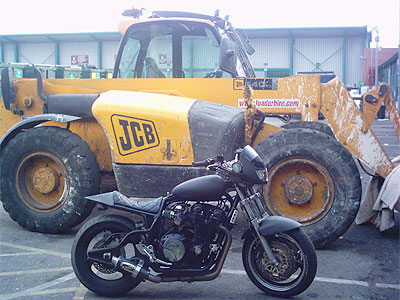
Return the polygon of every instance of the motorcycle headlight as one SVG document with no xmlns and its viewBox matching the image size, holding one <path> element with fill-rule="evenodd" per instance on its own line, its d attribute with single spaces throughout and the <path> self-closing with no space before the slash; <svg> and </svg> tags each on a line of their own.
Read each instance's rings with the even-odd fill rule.
<svg viewBox="0 0 400 300">
<path fill-rule="evenodd" d="M 265 182 L 266 181 L 267 181 L 268 174 L 266 169 L 258 169 L 260 170 L 256 170 L 256 173 L 258 177 L 260 180 Z"/>
</svg>

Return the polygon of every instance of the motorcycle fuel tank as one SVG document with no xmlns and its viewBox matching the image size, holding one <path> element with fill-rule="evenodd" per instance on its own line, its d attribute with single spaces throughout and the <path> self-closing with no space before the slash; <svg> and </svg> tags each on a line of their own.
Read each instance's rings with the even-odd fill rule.
<svg viewBox="0 0 400 300">
<path fill-rule="evenodd" d="M 183 200 L 202 201 L 211 201 L 220 199 L 225 192 L 226 188 L 225 182 L 220 176 L 216 175 L 208 175 L 189 180 L 178 185 L 172 190 L 172 195 L 178 200 L 185 201 Z"/>
</svg>

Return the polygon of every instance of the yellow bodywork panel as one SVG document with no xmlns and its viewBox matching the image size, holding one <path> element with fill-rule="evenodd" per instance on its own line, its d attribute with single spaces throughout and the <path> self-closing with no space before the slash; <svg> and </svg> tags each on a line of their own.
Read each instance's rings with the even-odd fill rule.
<svg viewBox="0 0 400 300">
<path fill-rule="evenodd" d="M 92 107 L 92 111 L 99 124 L 103 127 L 111 148 L 112 159 L 114 163 L 131 164 L 174 165 L 191 165 L 194 159 L 187 116 L 189 111 L 195 100 L 184 98 L 157 94 L 121 91 L 109 91 L 101 94 Z"/>
<path fill-rule="evenodd" d="M 43 82 L 44 94 L 98 94 L 112 90 L 145 92 L 176 96 L 179 101 L 191 103 L 195 99 L 218 103 L 236 107 L 246 108 L 243 94 L 244 84 L 250 84 L 254 90 L 254 101 L 257 108 L 269 114 L 296 114 L 301 115 L 302 121 L 317 121 L 319 112 L 323 113 L 337 138 L 350 152 L 358 157 L 384 177 L 394 168 L 383 148 L 370 128 L 373 117 L 369 116 L 367 105 L 365 114 L 359 111 L 343 84 L 337 78 L 326 84 L 320 84 L 320 77 L 316 75 L 298 75 L 277 79 L 206 78 L 172 78 L 106 79 L 48 79 Z M 27 117 L 43 113 L 43 102 L 36 93 L 36 79 L 18 79 L 14 82 L 16 90 L 16 102 L 18 109 L 24 111 L 22 116 L 13 113 L 5 109 L 2 102 L 0 111 L 1 137 L 12 126 Z M 104 146 L 107 141 L 105 134 L 99 125 L 95 122 L 83 120 L 71 123 L 70 130 L 81 136 L 89 145 L 96 156 L 102 171 L 111 171 L 111 162 L 109 148 Z M 280 130 L 276 125 L 268 124 L 260 131 L 254 144 L 258 143 L 270 134 Z M 379 98 L 379 106 L 383 101 L 389 108 L 393 101 L 389 92 L 381 96 L 376 92 L 371 91 Z M 394 109 L 389 109 L 392 116 L 392 121 L 399 135 L 399 118 Z M 188 156 L 182 159 L 179 153 L 179 157 L 171 156 L 167 163 L 176 163 L 170 160 L 175 158 L 178 164 L 190 164 Z M 171 138 L 169 147 L 178 149 L 181 145 L 175 145 Z M 160 148 L 167 148 L 166 141 L 160 141 Z M 162 163 L 163 159 L 153 157 L 149 159 Z M 62 124 L 50 123 L 57 126 L 66 126 Z M 171 112 L 176 112 L 174 107 Z M 141 100 L 136 99 L 137 104 Z"/>
</svg>

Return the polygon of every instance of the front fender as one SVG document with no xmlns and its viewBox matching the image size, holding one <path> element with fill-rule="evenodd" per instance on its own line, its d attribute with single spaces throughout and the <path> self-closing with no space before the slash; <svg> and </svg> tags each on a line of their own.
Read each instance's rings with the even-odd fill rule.
<svg viewBox="0 0 400 300">
<path fill-rule="evenodd" d="M 259 231 L 262 236 L 267 236 L 281 232 L 283 232 L 295 229 L 301 227 L 301 224 L 291 219 L 279 216 L 267 216 L 262 219 L 259 225 Z M 246 239 L 248 236 L 253 235 L 253 234 L 250 228 L 243 233 L 242 239 Z"/>
<path fill-rule="evenodd" d="M 44 115 L 39 115 L 27 118 L 16 124 L 9 129 L 3 136 L 0 140 L 0 151 L 2 151 L 9 141 L 14 137 L 20 132 L 25 129 L 32 128 L 42 123 L 49 121 L 54 121 L 62 123 L 66 123 L 74 121 L 81 119 L 81 117 L 59 114 L 42 114 Z"/>
</svg>

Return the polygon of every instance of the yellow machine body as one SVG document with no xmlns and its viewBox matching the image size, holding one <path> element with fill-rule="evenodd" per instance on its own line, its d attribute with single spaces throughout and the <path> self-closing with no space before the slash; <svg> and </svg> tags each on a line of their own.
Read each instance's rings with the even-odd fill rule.
<svg viewBox="0 0 400 300">
<path fill-rule="evenodd" d="M 337 78 L 326 84 L 319 84 L 319 75 L 299 75 L 283 78 L 275 79 L 275 89 L 254 91 L 254 99 L 258 109 L 270 114 L 300 114 L 302 121 L 317 121 L 320 112 L 327 118 L 328 122 L 339 141 L 351 152 L 384 177 L 393 169 L 393 165 L 380 143 L 371 129 L 371 117 L 365 116 L 356 106 L 343 84 Z M 44 94 L 96 94 L 111 90 L 120 90 L 162 94 L 208 101 L 244 108 L 243 93 L 245 79 L 235 78 L 220 78 L 216 79 L 196 78 L 185 79 L 153 78 L 143 79 L 51 79 L 44 80 Z M 36 93 L 36 79 L 20 79 L 15 81 L 17 106 L 25 112 L 22 116 L 5 109 L 1 103 L 0 115 L 1 129 L 0 135 L 4 134 L 9 128 L 23 119 L 42 113 L 44 103 Z M 83 120 L 71 123 L 70 130 L 78 134 L 88 143 L 95 154 L 102 170 L 111 171 L 111 156 L 108 148 L 103 146 L 107 140 L 103 132 L 97 123 L 93 121 Z M 256 144 L 269 135 L 279 130 L 276 126 L 267 124 L 257 137 Z M 399 118 L 397 109 L 390 109 L 391 115 L 396 131 L 400 137 Z M 391 108 L 393 100 L 388 90 L 384 95 L 378 96 L 380 104 L 385 101 Z M 379 106 L 365 103 L 365 110 Z M 25 104 L 29 98 L 29 107 Z M 56 126 L 66 126 L 60 123 Z M 47 125 L 54 125 L 54 121 Z M 372 91 L 371 94 L 379 94 Z M 166 145 L 160 144 L 160 148 Z"/>
<path fill-rule="evenodd" d="M 92 107 L 93 114 L 106 133 L 111 149 L 113 163 L 129 164 L 128 163 L 157 165 L 158 164 L 190 165 L 194 161 L 187 116 L 194 100 L 181 97 L 173 97 L 165 95 L 135 92 L 117 91 L 110 91 L 101 94 Z M 173 150 L 167 159 L 167 147 Z"/>
</svg>

